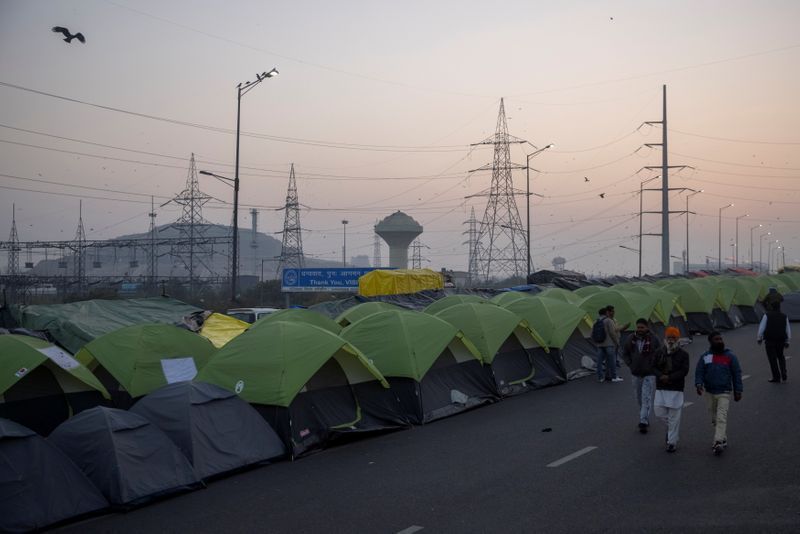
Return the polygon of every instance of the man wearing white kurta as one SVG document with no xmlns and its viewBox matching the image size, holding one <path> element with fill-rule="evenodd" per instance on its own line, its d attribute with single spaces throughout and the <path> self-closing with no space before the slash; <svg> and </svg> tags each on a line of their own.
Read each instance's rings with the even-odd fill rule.
<svg viewBox="0 0 800 534">
<path fill-rule="evenodd" d="M 690 366 L 688 353 L 679 346 L 680 331 L 673 327 L 668 327 L 665 332 L 665 344 L 659 348 L 655 356 L 656 382 L 656 392 L 654 402 L 654 414 L 667 424 L 666 452 L 675 452 L 677 447 L 682 408 L 684 403 L 684 392 L 685 378 L 689 371 Z"/>
</svg>

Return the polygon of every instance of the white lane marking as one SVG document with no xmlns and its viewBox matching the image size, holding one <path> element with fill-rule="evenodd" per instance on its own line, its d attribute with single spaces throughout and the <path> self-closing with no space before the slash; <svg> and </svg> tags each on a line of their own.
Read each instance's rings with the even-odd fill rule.
<svg viewBox="0 0 800 534">
<path fill-rule="evenodd" d="M 742 376 L 742 380 L 745 380 L 750 378 L 752 376 L 748 374 L 746 374 Z"/>
<path fill-rule="evenodd" d="M 553 462 L 547 465 L 546 467 L 557 467 L 588 453 L 596 449 L 596 446 L 589 446 L 582 449 L 564 457 Z"/>
<path fill-rule="evenodd" d="M 684 408 L 688 407 L 694 404 L 694 402 L 690 401 L 686 401 L 688 402 L 684 402 L 683 407 Z"/>
<path fill-rule="evenodd" d="M 407 528 L 397 532 L 397 534 L 412 534 L 419 531 L 423 530 L 424 527 L 415 525 L 411 525 L 413 526 L 407 527 Z"/>
</svg>

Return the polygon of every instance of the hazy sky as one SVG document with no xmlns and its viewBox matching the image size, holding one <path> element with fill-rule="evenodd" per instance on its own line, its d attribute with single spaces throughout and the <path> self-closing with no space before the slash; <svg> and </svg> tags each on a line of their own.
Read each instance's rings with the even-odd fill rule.
<svg viewBox="0 0 800 534">
<path fill-rule="evenodd" d="M 149 194 L 160 204 L 183 188 L 190 154 L 195 152 L 199 168 L 233 176 L 237 84 L 276 66 L 281 75 L 259 85 L 242 99 L 242 131 L 241 157 L 242 203 L 240 226 L 250 226 L 249 207 L 260 208 L 259 230 L 269 234 L 281 230 L 289 166 L 293 161 L 297 173 L 305 254 L 332 260 L 341 259 L 342 219 L 348 219 L 348 256 L 373 253 L 373 223 L 400 208 L 422 223 L 429 267 L 467 269 L 466 225 L 471 206 L 482 219 L 486 198 L 463 198 L 490 187 L 491 173 L 466 173 L 491 161 L 491 150 L 468 147 L 494 133 L 500 97 L 504 96 L 510 133 L 540 146 L 555 142 L 556 147 L 532 159 L 534 199 L 532 209 L 534 267 L 549 267 L 553 256 L 565 256 L 568 268 L 594 273 L 636 273 L 637 255 L 619 246 L 637 247 L 639 182 L 652 175 L 638 169 L 661 162 L 659 149 L 638 149 L 644 142 L 660 143 L 660 127 L 638 128 L 643 121 L 661 120 L 661 85 L 667 83 L 670 164 L 696 167 L 672 176 L 671 186 L 706 190 L 691 199 L 691 262 L 717 256 L 719 207 L 735 203 L 723 212 L 723 255 L 731 256 L 736 217 L 749 214 L 739 222 L 740 262 L 748 261 L 752 226 L 757 260 L 759 235 L 769 231 L 786 246 L 786 262 L 800 261 L 800 106 L 800 1 L 560 1 L 321 2 L 94 0 L 76 1 L 0 0 L 0 157 L 0 239 L 7 239 L 15 202 L 20 240 L 69 239 L 74 235 L 81 197 L 88 238 L 107 238 L 148 229 Z M 685 246 L 685 216 L 675 214 L 672 225 L 671 253 L 679 257 Z M 644 271 L 660 270 L 660 242 L 645 237 Z M 203 212 L 210 221 L 229 225 L 231 206 L 216 202 Z M 49 29 L 56 24 L 84 33 L 87 43 L 66 43 Z M 157 120 L 33 93 L 6 84 L 182 123 Z M 232 189 L 201 176 L 202 189 L 229 203 Z M 159 225 L 175 220 L 177 208 L 157 208 Z M 644 219 L 645 234 L 661 230 L 658 214 Z M 660 195 L 645 194 L 645 210 L 660 210 Z M 672 210 L 685 209 L 685 195 L 674 191 Z M 523 149 L 512 147 L 512 159 L 524 164 Z M 524 190 L 525 174 L 519 170 L 514 184 Z M 518 197 L 520 216 L 525 221 L 524 197 Z"/>
</svg>

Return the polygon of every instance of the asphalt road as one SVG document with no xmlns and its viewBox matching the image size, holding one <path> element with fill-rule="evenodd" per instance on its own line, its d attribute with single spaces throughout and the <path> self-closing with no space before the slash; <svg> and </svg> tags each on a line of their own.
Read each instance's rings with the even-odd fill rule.
<svg viewBox="0 0 800 534">
<path fill-rule="evenodd" d="M 789 383 L 768 384 L 769 369 L 763 348 L 756 345 L 754 325 L 725 334 L 727 344 L 739 357 L 746 377 L 743 401 L 731 404 L 728 430 L 729 448 L 720 458 L 711 454 L 713 432 L 705 402 L 691 387 L 694 365 L 707 342 L 699 336 L 689 348 L 692 368 L 685 393 L 688 405 L 683 412 L 679 450 L 674 455 L 664 452 L 664 427 L 656 420 L 647 436 L 637 433 L 638 414 L 627 369 L 622 383 L 597 383 L 592 376 L 527 394 L 425 426 L 341 445 L 293 463 L 284 462 L 245 472 L 211 483 L 207 489 L 165 500 L 128 513 L 104 515 L 62 528 L 67 532 L 267 532 L 450 533 L 517 532 L 800 532 L 800 415 L 800 376 L 792 373 L 795 359 L 788 359 Z"/>
</svg>

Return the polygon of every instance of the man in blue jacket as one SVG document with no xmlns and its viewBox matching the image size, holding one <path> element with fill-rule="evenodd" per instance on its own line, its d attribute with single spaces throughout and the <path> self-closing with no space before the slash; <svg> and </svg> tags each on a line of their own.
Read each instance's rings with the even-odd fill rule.
<svg viewBox="0 0 800 534">
<path fill-rule="evenodd" d="M 732 390 L 735 402 L 741 401 L 743 389 L 741 368 L 738 360 L 734 353 L 726 348 L 722 337 L 719 332 L 714 331 L 707 336 L 711 347 L 698 359 L 695 376 L 695 384 L 698 395 L 702 395 L 704 390 L 708 393 L 709 405 L 712 418 L 712 424 L 715 428 L 714 443 L 712 449 L 715 455 L 721 454 L 727 445 L 726 431 L 728 410 Z"/>
</svg>

